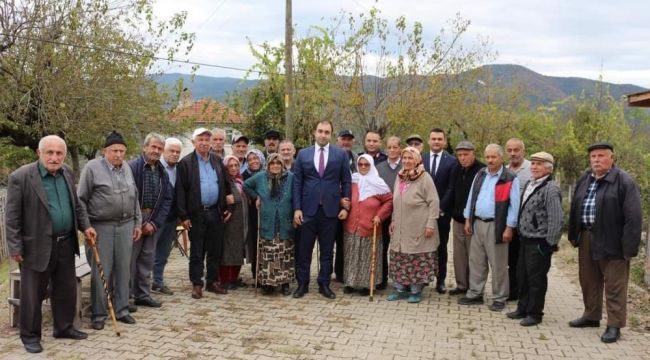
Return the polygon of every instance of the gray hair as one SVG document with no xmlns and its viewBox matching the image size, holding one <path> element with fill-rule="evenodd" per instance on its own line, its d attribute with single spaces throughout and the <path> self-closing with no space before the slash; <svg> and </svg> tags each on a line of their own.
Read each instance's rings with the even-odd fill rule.
<svg viewBox="0 0 650 360">
<path fill-rule="evenodd" d="M 145 146 L 149 145 L 152 140 L 154 140 L 162 144 L 165 144 L 165 140 L 163 136 L 159 134 L 152 132 L 148 134 L 147 135 L 144 140 L 144 144 Z"/>
<path fill-rule="evenodd" d="M 39 151 L 43 151 L 44 148 L 46 143 L 47 142 L 51 140 L 56 140 L 60 142 L 64 145 L 65 152 L 67 153 L 67 144 L 66 144 L 64 139 L 63 139 L 57 135 L 48 135 L 41 138 L 38 144 L 38 147 Z"/>
<path fill-rule="evenodd" d="M 387 144 L 389 140 L 390 141 L 397 141 L 399 147 L 400 145 L 401 147 L 401 139 L 399 137 L 395 136 L 390 136 L 386 141 Z"/>
<path fill-rule="evenodd" d="M 225 140 L 226 135 L 226 131 L 224 129 L 220 128 L 213 128 L 211 131 L 212 135 L 216 134 L 214 133 L 219 133 L 223 135 Z"/>
<path fill-rule="evenodd" d="M 182 142 L 178 139 L 174 137 L 168 137 L 164 142 L 165 146 L 163 147 L 166 149 L 171 146 L 173 145 L 177 145 L 182 148 Z"/>
<path fill-rule="evenodd" d="M 522 148 L 522 150 L 525 150 L 525 146 L 524 141 L 518 138 L 510 138 L 506 143 L 506 147 L 507 145 L 507 143 L 512 142 L 520 144 Z"/>
<path fill-rule="evenodd" d="M 501 158 L 505 157 L 504 156 L 504 150 L 502 146 L 498 144 L 492 143 L 493 144 L 489 144 L 485 147 L 485 151 L 486 153 L 489 151 L 496 151 Z"/>
</svg>

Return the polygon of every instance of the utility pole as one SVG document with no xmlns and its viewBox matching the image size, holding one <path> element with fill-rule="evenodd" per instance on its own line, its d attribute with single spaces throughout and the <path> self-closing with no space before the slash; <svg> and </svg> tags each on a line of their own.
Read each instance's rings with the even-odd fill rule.
<svg viewBox="0 0 650 360">
<path fill-rule="evenodd" d="M 285 32 L 285 95 L 284 99 L 285 105 L 285 131 L 286 139 L 293 141 L 294 136 L 293 131 L 293 82 L 292 59 L 293 30 L 292 27 L 292 0 L 286 0 Z"/>
</svg>

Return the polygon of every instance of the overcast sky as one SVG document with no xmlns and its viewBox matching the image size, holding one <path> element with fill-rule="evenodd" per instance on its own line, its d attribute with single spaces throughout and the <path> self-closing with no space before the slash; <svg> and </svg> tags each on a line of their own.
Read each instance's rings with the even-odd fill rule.
<svg viewBox="0 0 650 360">
<path fill-rule="evenodd" d="M 391 20 L 403 15 L 409 22 L 418 21 L 423 24 L 426 39 L 431 39 L 457 13 L 472 22 L 464 41 L 468 44 L 474 43 L 477 37 L 488 38 L 497 57 L 493 63 L 509 63 L 522 65 L 545 75 L 582 77 L 596 79 L 602 74 L 605 81 L 615 83 L 628 83 L 650 88 L 650 0 L 554 0 L 532 1 L 508 0 L 381 0 L 377 3 L 373 0 L 293 0 L 293 21 L 298 36 L 305 35 L 312 25 L 330 25 L 330 19 L 343 10 L 355 13 L 366 12 L 373 6 L 381 10 L 382 16 Z M 189 12 L 185 30 L 196 33 L 196 42 L 189 59 L 198 62 L 246 68 L 253 64 L 254 60 L 248 48 L 247 37 L 255 44 L 266 41 L 277 43 L 284 42 L 284 0 L 157 0 L 156 5 L 157 15 L 164 17 L 181 10 Z M 242 72 L 204 67 L 200 67 L 198 75 L 242 77 Z M 189 67 L 175 65 L 166 68 L 167 72 L 189 73 Z"/>
</svg>

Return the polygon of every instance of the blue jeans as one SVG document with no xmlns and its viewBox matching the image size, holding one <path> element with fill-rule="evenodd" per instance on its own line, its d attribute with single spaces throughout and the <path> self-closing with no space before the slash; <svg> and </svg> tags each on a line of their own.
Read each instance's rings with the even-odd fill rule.
<svg viewBox="0 0 650 360">
<path fill-rule="evenodd" d="M 160 234 L 156 246 L 155 258 L 153 270 L 153 287 L 162 287 L 164 283 L 163 279 L 165 267 L 173 245 L 174 239 L 177 235 L 176 230 L 176 219 L 165 223 L 160 230 Z"/>
</svg>

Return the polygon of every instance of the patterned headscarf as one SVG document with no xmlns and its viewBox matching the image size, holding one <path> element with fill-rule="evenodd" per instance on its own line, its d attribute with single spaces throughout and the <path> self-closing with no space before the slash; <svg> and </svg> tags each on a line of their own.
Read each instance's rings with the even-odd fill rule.
<svg viewBox="0 0 650 360">
<path fill-rule="evenodd" d="M 238 171 L 236 175 L 234 176 L 230 176 L 230 174 L 228 174 L 232 180 L 233 180 L 241 194 L 243 191 L 243 178 L 239 171 Z M 241 167 L 241 164 L 239 158 L 231 154 L 224 157 L 223 162 L 224 166 L 228 167 L 228 163 L 232 160 L 236 161 L 239 167 Z"/>
<path fill-rule="evenodd" d="M 403 156 L 405 152 L 409 153 L 414 157 L 415 163 L 415 167 L 408 171 L 403 167 L 398 173 L 399 178 L 403 181 L 411 182 L 417 179 L 425 173 L 424 167 L 422 163 L 422 158 L 420 152 L 414 147 L 409 146 L 402 150 L 401 155 Z"/>
<path fill-rule="evenodd" d="M 281 195 L 288 172 L 286 166 L 282 160 L 281 156 L 277 153 L 269 154 L 268 160 L 266 164 L 266 172 L 270 193 L 272 198 L 276 198 Z M 280 162 L 282 169 L 279 174 L 272 174 L 270 171 L 270 164 L 275 161 Z"/>
<path fill-rule="evenodd" d="M 260 161 L 260 168 L 258 171 L 254 171 L 250 169 L 250 165 L 249 164 L 248 170 L 251 174 L 256 173 L 266 168 L 266 162 L 264 154 L 259 150 L 257 149 L 250 149 L 246 154 L 246 161 L 248 161 L 248 158 L 250 154 L 255 154 L 253 155 L 257 156 Z"/>
</svg>

